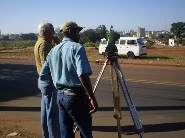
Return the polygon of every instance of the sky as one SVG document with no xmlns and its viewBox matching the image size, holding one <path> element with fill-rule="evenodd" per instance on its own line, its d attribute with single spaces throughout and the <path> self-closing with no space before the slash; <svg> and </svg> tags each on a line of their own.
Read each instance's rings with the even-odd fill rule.
<svg viewBox="0 0 185 138">
<path fill-rule="evenodd" d="M 185 0 L 0 0 L 0 26 L 1 34 L 9 34 L 32 33 L 37 33 L 38 26 L 41 22 L 48 21 L 52 22 L 55 29 L 61 26 L 66 20 L 70 20 L 76 22 L 80 26 L 86 27 L 82 30 L 84 31 L 88 29 L 96 29 L 100 25 L 105 25 L 108 31 L 111 25 L 113 26 L 115 31 L 127 31 L 131 30 L 137 31 L 137 27 L 145 28 L 145 31 L 161 31 L 163 30 L 170 31 L 171 25 L 172 23 L 181 22 L 185 22 Z"/>
</svg>

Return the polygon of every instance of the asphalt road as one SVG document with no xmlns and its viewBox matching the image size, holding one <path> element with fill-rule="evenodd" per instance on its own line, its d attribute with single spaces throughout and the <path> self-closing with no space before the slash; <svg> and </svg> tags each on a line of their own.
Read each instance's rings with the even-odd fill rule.
<svg viewBox="0 0 185 138">
<path fill-rule="evenodd" d="M 121 65 L 129 89 L 138 112 L 139 117 L 143 126 L 145 129 L 145 138 L 184 138 L 185 130 L 185 69 L 181 67 L 177 67 L 136 65 Z M 0 60 L 0 110 L 1 114 L 8 113 L 18 116 L 24 116 L 29 120 L 33 120 L 40 123 L 40 101 L 41 95 L 37 87 L 37 75 L 34 61 L 24 60 Z M 113 118 L 114 112 L 110 78 L 109 64 L 106 68 L 95 93 L 99 104 L 99 110 L 93 116 L 93 136 L 96 138 L 117 138 L 117 127 L 116 120 Z M 135 132 L 135 128 L 123 94 L 121 90 L 121 102 L 122 118 L 121 122 L 122 138 L 136 138 L 140 137 Z M 94 84 L 103 65 L 91 64 L 93 74 L 91 75 L 92 85 Z"/>
</svg>

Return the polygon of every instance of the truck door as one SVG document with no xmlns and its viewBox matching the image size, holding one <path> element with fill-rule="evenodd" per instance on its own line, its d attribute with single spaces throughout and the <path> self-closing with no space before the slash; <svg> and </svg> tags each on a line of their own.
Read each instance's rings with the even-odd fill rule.
<svg viewBox="0 0 185 138">
<path fill-rule="evenodd" d="M 134 54 L 134 56 L 138 56 L 139 52 L 138 54 L 139 50 L 139 47 L 136 40 L 127 40 L 127 46 L 126 46 L 128 51 L 130 51 L 128 52 Z"/>
<path fill-rule="evenodd" d="M 119 43 L 118 45 L 117 43 L 118 55 L 126 55 L 127 51 L 126 50 L 126 45 L 125 44 L 126 40 L 120 40 Z"/>
<path fill-rule="evenodd" d="M 101 39 L 99 46 L 99 54 L 103 54 L 104 53 L 107 46 L 107 42 L 106 39 Z"/>
</svg>

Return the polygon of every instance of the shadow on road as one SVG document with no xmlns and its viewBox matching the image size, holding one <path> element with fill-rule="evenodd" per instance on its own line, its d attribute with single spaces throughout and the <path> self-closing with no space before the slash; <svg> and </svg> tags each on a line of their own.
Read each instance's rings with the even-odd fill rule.
<svg viewBox="0 0 185 138">
<path fill-rule="evenodd" d="M 143 125 L 144 129 L 145 129 L 145 133 L 156 132 L 162 132 L 175 131 L 184 130 L 185 128 L 185 122 L 177 122 L 173 123 L 167 123 L 157 124 L 153 124 Z M 93 126 L 93 131 L 111 132 L 117 132 L 117 126 Z M 127 134 L 125 135 L 129 135 L 136 134 L 136 130 L 134 126 L 134 125 L 132 126 L 121 126 L 122 133 Z"/>
<path fill-rule="evenodd" d="M 37 87 L 37 82 L 38 74 L 37 74 L 35 65 L 13 64 L 0 64 L 0 102 L 8 102 L 8 101 L 24 97 L 37 95 L 40 91 Z M 184 130 L 185 128 L 185 122 L 183 122 L 179 121 L 179 122 L 172 123 L 152 124 L 146 124 L 142 126 L 144 127 L 146 133 L 155 132 L 164 132 L 173 131 Z M 136 108 L 138 111 L 142 111 L 173 110 L 184 110 L 185 106 L 147 106 L 145 107 L 141 106 Z M 0 111 L 34 111 L 38 112 L 40 111 L 40 107 L 24 107 L 4 106 L 0 106 Z M 112 132 L 117 132 L 117 126 L 93 126 L 93 131 Z M 129 125 L 131 126 L 122 126 L 121 128 L 123 133 L 127 135 L 130 135 L 135 134 L 135 129 L 134 125 Z M 98 111 L 112 111 L 115 109 L 112 107 L 99 107 Z M 122 112 L 123 111 L 128 111 L 128 107 L 121 107 Z"/>
<path fill-rule="evenodd" d="M 144 107 L 138 106 L 136 107 L 137 111 L 153 111 L 164 110 L 162 111 L 167 110 L 185 110 L 185 106 L 146 106 Z M 114 111 L 114 107 L 98 107 L 98 111 Z M 128 107 L 121 107 L 121 111 L 129 111 Z"/>
<path fill-rule="evenodd" d="M 150 106 L 146 107 L 137 107 L 137 111 L 155 111 L 164 110 L 162 111 L 167 110 L 184 110 L 185 108 L 185 106 Z M 40 111 L 40 107 L 24 107 L 8 106 L 0 106 L 0 111 Z M 98 107 L 98 111 L 114 111 L 114 107 Z M 129 111 L 128 108 L 129 107 L 121 107 L 121 111 Z"/>
<path fill-rule="evenodd" d="M 0 102 L 6 102 L 15 99 L 22 98 L 20 97 L 32 96 L 37 94 L 40 92 L 38 88 L 37 87 L 37 82 L 38 74 L 37 74 L 35 65 L 31 65 L 13 64 L 0 64 Z"/>
<path fill-rule="evenodd" d="M 22 107 L 8 106 L 0 106 L 0 111 L 24 111 L 22 112 L 27 111 L 36 111 L 40 112 L 40 107 Z"/>
</svg>

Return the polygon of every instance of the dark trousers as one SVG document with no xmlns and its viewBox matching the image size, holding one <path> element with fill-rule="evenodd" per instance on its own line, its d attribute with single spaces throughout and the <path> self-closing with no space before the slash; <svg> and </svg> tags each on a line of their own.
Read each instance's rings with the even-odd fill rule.
<svg viewBox="0 0 185 138">
<path fill-rule="evenodd" d="M 89 114 L 90 109 L 89 102 L 89 97 L 85 94 L 68 95 L 70 94 L 65 92 L 64 92 L 60 90 L 59 89 L 57 97 L 57 101 L 59 108 L 59 118 L 60 124 L 61 138 L 73 138 L 73 130 L 74 122 L 76 123 L 80 131 L 81 135 L 82 138 L 92 138 L 92 117 L 90 113 Z"/>
</svg>

